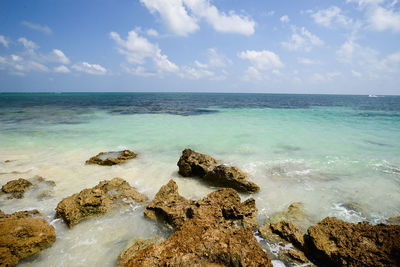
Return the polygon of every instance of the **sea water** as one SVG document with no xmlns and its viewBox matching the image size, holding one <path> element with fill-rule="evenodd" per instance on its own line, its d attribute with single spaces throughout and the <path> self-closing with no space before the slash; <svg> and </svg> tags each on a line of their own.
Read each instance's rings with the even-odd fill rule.
<svg viewBox="0 0 400 267">
<path fill-rule="evenodd" d="M 173 179 L 177 182 L 180 194 L 189 199 L 199 199 L 216 189 L 194 178 L 183 178 L 178 175 L 176 164 L 183 149 L 188 148 L 210 155 L 226 164 L 237 166 L 249 174 L 250 180 L 260 185 L 260 192 L 252 195 L 241 194 L 242 199 L 255 197 L 260 225 L 277 212 L 283 211 L 293 202 L 302 202 L 313 224 L 328 216 L 334 216 L 350 222 L 367 221 L 374 224 L 384 222 L 387 218 L 400 215 L 400 96 L 373 97 L 363 96 L 317 95 L 226 94 L 164 93 L 63 93 L 59 94 L 0 94 L 0 185 L 17 178 L 31 178 L 37 175 L 56 182 L 56 186 L 50 196 L 40 200 L 33 194 L 26 194 L 24 199 L 9 200 L 0 196 L 0 209 L 7 213 L 37 208 L 56 229 L 57 241 L 38 255 L 21 261 L 20 266 L 114 266 L 121 251 L 138 238 L 148 238 L 155 235 L 167 237 L 172 231 L 143 217 L 144 206 L 133 205 L 117 209 L 106 215 L 84 220 L 69 230 L 60 219 L 55 219 L 55 207 L 60 200 L 85 188 L 93 187 L 101 180 L 121 177 L 152 199 L 162 185 Z M 85 165 L 86 160 L 102 151 L 116 151 L 125 149 L 133 150 L 139 156 L 121 165 L 110 166 Z"/>
</svg>

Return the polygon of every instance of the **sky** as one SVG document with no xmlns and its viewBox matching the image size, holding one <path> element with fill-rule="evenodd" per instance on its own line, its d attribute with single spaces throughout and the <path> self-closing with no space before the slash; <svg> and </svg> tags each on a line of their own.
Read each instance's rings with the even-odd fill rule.
<svg viewBox="0 0 400 267">
<path fill-rule="evenodd" d="M 64 0 L 1 0 L 0 5 L 0 92 L 214 92 L 336 94 L 400 94 L 400 2 L 396 0 L 301 0 L 283 0 L 279 1 L 259 0 L 86 0 L 79 1 Z"/>
</svg>

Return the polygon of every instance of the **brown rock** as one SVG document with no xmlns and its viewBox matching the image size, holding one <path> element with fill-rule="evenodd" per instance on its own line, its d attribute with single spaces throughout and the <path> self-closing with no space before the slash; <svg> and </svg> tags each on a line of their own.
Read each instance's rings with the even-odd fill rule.
<svg viewBox="0 0 400 267">
<path fill-rule="evenodd" d="M 250 227 L 255 228 L 259 225 L 256 218 L 257 209 L 255 205 L 255 200 L 251 198 L 243 202 L 240 201 L 240 197 L 235 190 L 228 188 L 224 188 L 211 193 L 201 200 L 196 201 L 192 200 L 188 200 L 179 195 L 176 183 L 171 179 L 167 185 L 162 186 L 151 203 L 146 207 L 145 214 L 148 218 L 164 220 L 178 230 L 187 220 L 198 217 L 211 219 L 212 218 L 220 224 L 224 224 L 229 227 L 240 228 Z"/>
<path fill-rule="evenodd" d="M 327 217 L 316 225 L 309 228 L 308 231 L 309 246 L 310 252 L 321 264 L 333 266 L 400 266 L 400 225 L 388 225 L 380 224 L 373 226 L 365 222 L 354 224 L 342 221 L 336 218 Z"/>
<path fill-rule="evenodd" d="M 400 224 L 400 216 L 396 216 L 398 217 L 391 217 L 387 219 L 387 223 L 390 224 Z"/>
<path fill-rule="evenodd" d="M 141 239 L 137 240 L 134 244 L 125 250 L 119 255 L 118 260 L 117 267 L 123 267 L 128 262 L 130 258 L 134 257 L 137 253 L 139 251 L 146 248 L 151 245 L 154 244 L 159 244 L 165 241 L 165 239 L 160 237 L 155 237 L 145 240 Z"/>
<path fill-rule="evenodd" d="M 23 198 L 25 192 L 28 188 L 32 186 L 32 183 L 29 181 L 21 178 L 19 179 L 10 181 L 4 185 L 2 187 L 2 191 L 5 193 L 10 194 L 9 199 L 16 198 Z"/>
<path fill-rule="evenodd" d="M 122 151 L 102 152 L 93 157 L 86 161 L 86 164 L 96 164 L 101 165 L 110 166 L 122 163 L 137 156 L 133 151 L 128 150 L 124 150 Z"/>
<path fill-rule="evenodd" d="M 282 221 L 278 223 L 274 223 L 270 224 L 271 230 L 285 240 L 291 243 L 295 246 L 300 249 L 303 249 L 305 244 L 304 237 L 304 233 L 294 224 L 290 222 L 284 221 Z"/>
<path fill-rule="evenodd" d="M 260 190 L 259 186 L 254 183 L 247 180 L 248 175 L 236 167 L 229 167 L 225 165 L 219 165 L 205 175 L 204 179 L 210 183 L 217 186 L 233 188 L 241 192 L 247 192 L 252 193 L 257 192 Z"/>
<path fill-rule="evenodd" d="M 56 218 L 63 218 L 64 222 L 71 228 L 80 221 L 95 215 L 103 214 L 107 212 L 123 199 L 127 201 L 143 202 L 147 200 L 146 196 L 139 193 L 124 180 L 120 178 L 114 178 L 111 180 L 101 182 L 96 186 L 89 189 L 85 189 L 78 193 L 63 199 L 57 206 L 56 211 L 57 211 Z"/>
<path fill-rule="evenodd" d="M 179 231 L 177 231 L 164 242 L 160 244 L 153 244 L 142 250 L 129 260 L 125 266 L 272 266 L 270 259 L 267 253 L 262 250 L 257 241 L 253 235 L 253 231 L 249 228 L 243 229 L 237 229 L 218 227 L 212 224 L 205 218 L 196 218 L 186 222 Z"/>
<path fill-rule="evenodd" d="M 179 160 L 177 164 L 179 168 L 179 174 L 185 177 L 193 176 L 197 176 L 202 177 L 209 171 L 209 169 L 215 166 L 217 162 L 215 159 L 207 155 L 196 152 L 190 149 L 186 149 L 182 151 L 182 155 Z"/>
<path fill-rule="evenodd" d="M 267 222 L 272 223 L 276 223 L 284 220 L 285 221 L 289 221 L 293 223 L 297 226 L 302 230 L 306 231 L 306 230 L 315 220 L 305 211 L 303 203 L 299 202 L 292 202 L 287 209 L 287 210 L 274 213 L 271 217 Z"/>
<path fill-rule="evenodd" d="M 33 255 L 54 243 L 56 239 L 54 227 L 50 225 L 44 219 L 30 216 L 32 216 L 40 213 L 36 210 L 32 211 L 27 211 L 19 212 L 8 215 L 3 214 L 0 218 L 0 266 L 13 266 L 17 264 L 20 259 Z"/>
</svg>

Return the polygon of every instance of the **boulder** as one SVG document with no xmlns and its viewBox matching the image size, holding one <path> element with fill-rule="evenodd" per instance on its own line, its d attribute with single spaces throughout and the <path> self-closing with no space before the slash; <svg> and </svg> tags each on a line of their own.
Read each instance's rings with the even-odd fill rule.
<svg viewBox="0 0 400 267">
<path fill-rule="evenodd" d="M 136 158 L 137 154 L 132 151 L 128 150 L 124 150 L 122 151 L 102 152 L 101 152 L 95 156 L 86 161 L 86 164 L 93 164 L 109 166 L 120 164 L 130 159 Z"/>
<path fill-rule="evenodd" d="M 24 194 L 27 189 L 32 186 L 32 183 L 29 181 L 25 179 L 20 178 L 18 179 L 9 181 L 9 182 L 2 186 L 2 192 L 9 194 L 8 199 L 17 198 L 19 199 L 24 197 Z"/>
<path fill-rule="evenodd" d="M 54 243 L 56 239 L 54 227 L 50 225 L 46 220 L 34 216 L 41 215 L 36 209 L 32 211 L 28 211 L 18 212 L 7 215 L 0 211 L 0 266 L 15 266 L 19 261 L 19 260 L 35 254 Z"/>
<path fill-rule="evenodd" d="M 185 177 L 194 176 L 204 177 L 207 172 L 217 164 L 217 161 L 213 158 L 207 155 L 196 152 L 190 149 L 186 149 L 182 151 L 182 155 L 179 160 L 177 164 L 179 168 L 179 174 Z"/>
<path fill-rule="evenodd" d="M 388 225 L 380 224 L 373 226 L 366 222 L 355 224 L 342 221 L 336 218 L 328 217 L 323 220 L 316 225 L 312 226 L 308 229 L 308 245 L 309 253 L 323 265 L 336 266 L 400 266 L 400 225 Z"/>
<path fill-rule="evenodd" d="M 229 166 L 223 165 L 219 165 L 210 171 L 205 175 L 204 180 L 214 185 L 222 187 L 227 187 L 235 189 L 238 191 L 252 193 L 257 192 L 260 190 L 259 186 L 254 183 L 247 180 L 248 175 L 236 167 Z"/>
<path fill-rule="evenodd" d="M 85 189 L 80 192 L 65 198 L 60 202 L 58 204 L 56 210 L 56 218 L 62 218 L 67 225 L 71 228 L 80 221 L 96 215 L 105 214 L 117 204 L 122 202 L 123 199 L 126 202 L 143 202 L 147 200 L 146 196 L 139 193 L 124 180 L 120 178 L 112 178 L 114 179 L 100 182 L 97 186 L 89 189 Z"/>
<path fill-rule="evenodd" d="M 255 200 L 251 198 L 241 203 L 240 197 L 235 190 L 228 188 L 224 188 L 211 193 L 201 200 L 188 200 L 178 194 L 178 187 L 174 181 L 170 180 L 168 184 L 161 187 L 159 191 L 151 202 L 146 208 L 145 213 L 146 217 L 153 219 L 158 219 L 166 222 L 176 229 L 178 229 L 188 220 L 194 218 L 207 218 L 207 220 L 212 220 L 219 224 L 223 224 L 227 227 L 240 228 L 256 228 L 258 224 L 256 217 L 257 209 L 255 205 Z"/>
</svg>

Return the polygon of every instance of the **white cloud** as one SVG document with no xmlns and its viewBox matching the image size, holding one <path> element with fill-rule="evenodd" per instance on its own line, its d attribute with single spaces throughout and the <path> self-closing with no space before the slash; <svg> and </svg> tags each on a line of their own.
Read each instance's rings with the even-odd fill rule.
<svg viewBox="0 0 400 267">
<path fill-rule="evenodd" d="M 242 79 L 246 81 L 260 81 L 268 78 L 269 77 L 263 74 L 256 68 L 252 66 L 249 67 L 248 67 L 243 76 Z"/>
<path fill-rule="evenodd" d="M 318 73 L 314 73 L 311 77 L 311 81 L 315 83 L 317 83 L 331 81 L 338 77 L 342 75 L 340 72 L 329 72 L 324 74 Z"/>
<path fill-rule="evenodd" d="M 61 65 L 59 66 L 54 68 L 54 72 L 59 73 L 68 73 L 70 72 L 69 68 L 63 65 Z"/>
<path fill-rule="evenodd" d="M 289 15 L 285 15 L 281 17 L 280 20 L 282 23 L 288 23 L 290 20 L 288 16 Z"/>
<path fill-rule="evenodd" d="M 290 50 L 303 50 L 309 52 L 313 47 L 318 46 L 322 46 L 324 43 L 320 38 L 315 35 L 314 35 L 308 31 L 305 27 L 303 27 L 298 31 L 297 27 L 292 27 L 292 32 L 293 32 L 289 41 L 287 42 L 282 42 L 282 46 Z"/>
<path fill-rule="evenodd" d="M 0 36 L 0 45 L 1 43 L 4 47 L 8 48 L 8 41 L 5 36 L 1 35 Z"/>
<path fill-rule="evenodd" d="M 58 49 L 53 49 L 52 53 L 50 55 L 49 60 L 51 61 L 58 62 L 64 64 L 69 64 L 70 62 L 69 58 L 60 50 Z"/>
<path fill-rule="evenodd" d="M 129 63 L 137 65 L 144 65 L 148 59 L 152 62 L 157 72 L 161 73 L 164 72 L 175 72 L 179 70 L 179 67 L 175 64 L 173 62 L 169 61 L 167 56 L 162 54 L 161 50 L 158 45 L 150 42 L 145 38 L 140 36 L 134 31 L 129 31 L 126 41 L 120 37 L 118 33 L 114 32 L 110 32 L 110 37 L 116 42 L 118 46 L 117 48 L 120 54 L 124 55 Z"/>
<path fill-rule="evenodd" d="M 331 6 L 331 7 L 311 13 L 311 17 L 313 18 L 316 23 L 322 25 L 326 27 L 330 27 L 334 22 L 346 26 L 351 24 L 352 20 L 344 15 L 343 16 L 342 11 L 339 7 L 335 6 Z"/>
<path fill-rule="evenodd" d="M 206 53 L 207 59 L 207 63 L 202 63 L 198 61 L 195 61 L 195 65 L 200 68 L 220 68 L 225 67 L 232 64 L 231 60 L 225 56 L 219 53 L 218 53 L 217 49 L 213 48 L 209 48 Z"/>
<path fill-rule="evenodd" d="M 313 60 L 308 58 L 298 58 L 298 62 L 301 64 L 308 65 L 313 65 L 320 64 L 321 62 L 317 60 Z"/>
<path fill-rule="evenodd" d="M 21 24 L 31 29 L 42 32 L 46 34 L 51 34 L 52 32 L 52 31 L 47 25 L 43 25 L 37 24 L 30 22 L 26 21 L 22 21 Z"/>
<path fill-rule="evenodd" d="M 361 73 L 354 70 L 351 70 L 352 75 L 356 77 L 360 77 L 363 75 Z"/>
<path fill-rule="evenodd" d="M 214 76 L 214 72 L 204 69 L 198 69 L 191 67 L 186 66 L 182 68 L 182 72 L 179 74 L 182 78 L 193 79 L 197 80 L 203 78 L 210 77 Z"/>
<path fill-rule="evenodd" d="M 86 62 L 80 62 L 82 63 L 72 65 L 72 69 L 73 69 L 77 71 L 86 73 L 94 75 L 103 75 L 107 73 L 107 71 L 105 68 L 98 64 L 90 64 Z"/>
<path fill-rule="evenodd" d="M 146 32 L 148 36 L 157 37 L 159 36 L 157 35 L 159 35 L 157 31 L 153 29 L 148 29 L 147 32 Z"/>
<path fill-rule="evenodd" d="M 198 24 L 199 20 L 203 19 L 209 23 L 216 31 L 228 33 L 234 33 L 246 35 L 250 35 L 254 34 L 255 22 L 246 16 L 239 15 L 232 11 L 227 14 L 219 11 L 216 7 L 206 0 L 140 0 L 150 11 L 152 13 L 159 13 L 162 20 L 170 31 L 178 35 L 186 36 L 196 31 L 200 28 Z"/>
<path fill-rule="evenodd" d="M 31 50 L 33 50 L 39 48 L 39 46 L 37 45 L 32 41 L 25 39 L 27 38 L 22 37 L 18 39 L 18 42 L 22 43 L 25 48 Z"/>
<path fill-rule="evenodd" d="M 284 65 L 281 61 L 278 55 L 270 51 L 266 50 L 259 51 L 251 50 L 246 50 L 238 54 L 239 58 L 249 60 L 252 65 L 256 68 L 260 70 L 266 70 L 271 69 L 282 68 Z"/>
</svg>

